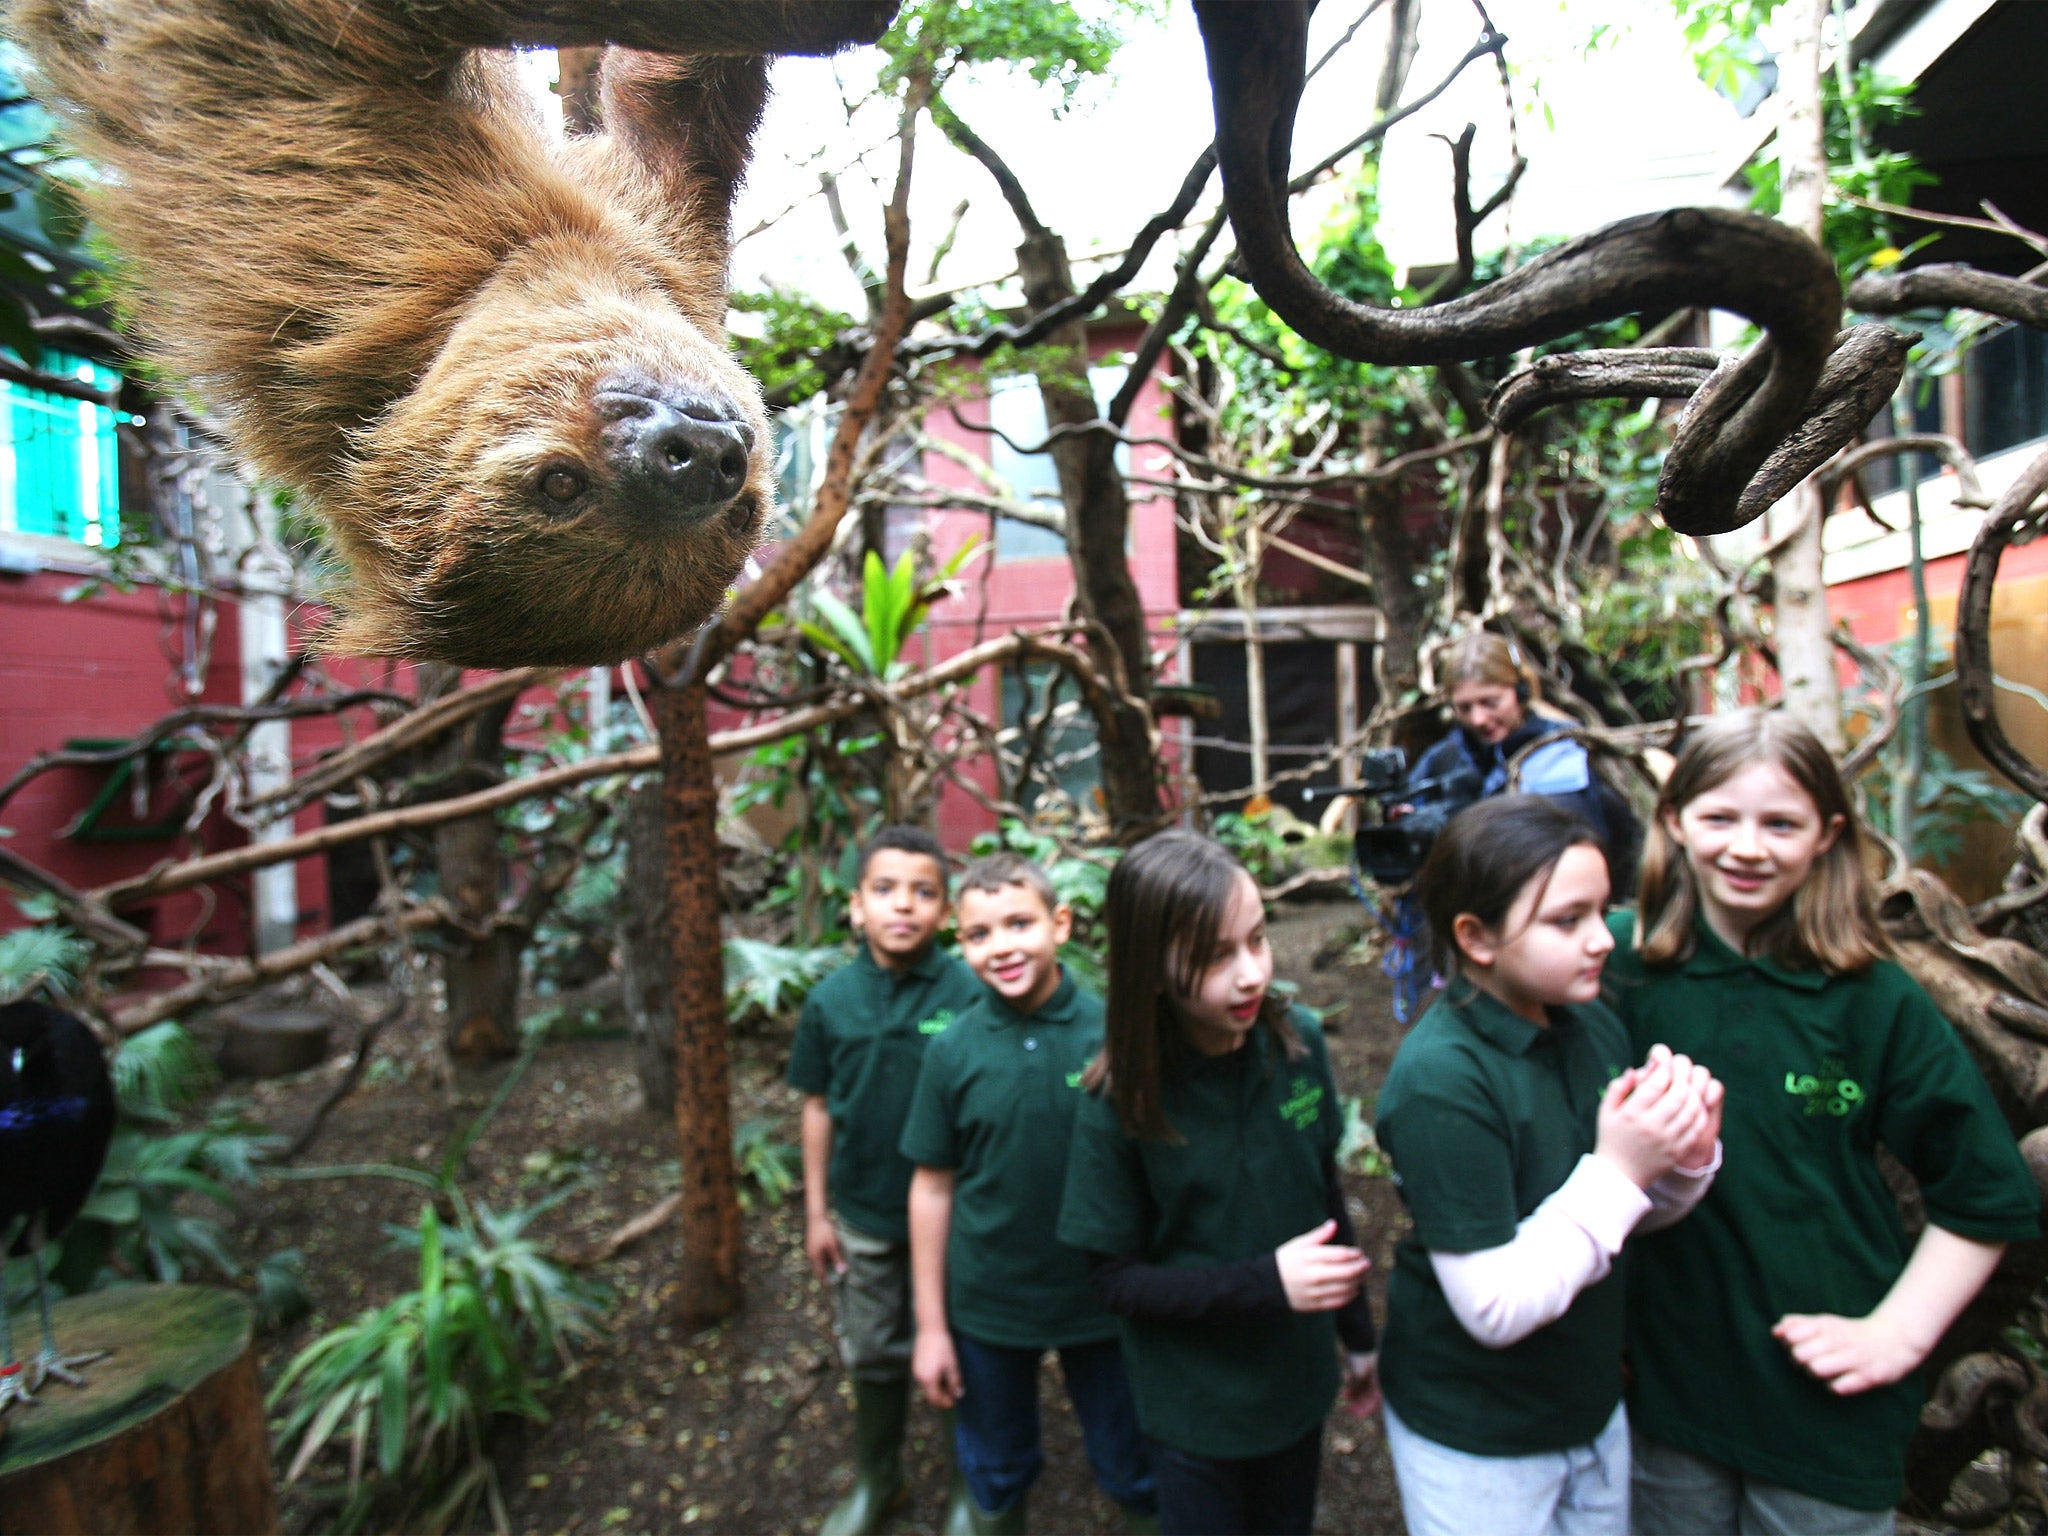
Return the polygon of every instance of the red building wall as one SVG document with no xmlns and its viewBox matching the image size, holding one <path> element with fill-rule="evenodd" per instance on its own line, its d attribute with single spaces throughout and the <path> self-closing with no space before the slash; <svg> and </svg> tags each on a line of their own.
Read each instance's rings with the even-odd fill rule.
<svg viewBox="0 0 2048 1536">
<path fill-rule="evenodd" d="M 62 595 L 77 585 L 77 577 L 47 573 L 0 578 L 0 782 L 40 752 L 59 748 L 72 739 L 129 737 L 185 702 L 174 693 L 178 632 L 168 597 L 150 586 L 67 603 Z M 108 779 L 105 769 L 61 768 L 31 779 L 0 811 L 10 851 L 80 887 L 91 887 L 139 874 L 180 850 L 175 841 L 78 841 L 57 835 L 85 810 Z M 208 950 L 246 947 L 247 903 L 231 891 L 214 901 L 197 892 L 174 893 L 125 915 L 165 945 L 184 944 L 196 934 Z M 231 608 L 216 632 L 198 703 L 231 704 L 240 702 L 238 635 Z M 208 848 L 241 842 L 239 831 L 215 817 L 204 830 Z M 0 932 L 21 925 L 11 902 L 0 902 Z M 129 821 L 125 795 L 114 819 Z M 159 794 L 159 811 L 170 801 Z"/>
<path fill-rule="evenodd" d="M 921 640 L 924 665 L 944 660 L 985 639 L 1060 622 L 1074 598 L 1073 566 L 1063 553 L 1035 559 L 1003 560 L 982 556 L 968 571 L 960 595 L 935 606 Z M 1178 609 L 1179 578 L 1172 497 L 1135 485 L 1130 510 L 1129 561 L 1164 679 L 1172 679 L 1172 624 Z M 940 565 L 972 538 L 989 538 L 992 519 L 980 511 L 940 510 L 927 514 L 933 560 Z M 939 804 L 939 831 L 948 848 L 963 848 L 973 835 L 993 827 L 993 817 L 969 793 L 949 784 Z M 1165 414 L 1169 399 L 1156 373 L 1141 390 L 1126 429 L 1137 437 L 1166 436 Z M 991 436 L 958 423 L 951 412 L 932 412 L 923 424 L 927 432 L 985 461 L 990 457 Z M 983 490 L 967 469 L 940 454 L 929 454 L 923 465 L 924 478 L 936 485 Z M 1137 327 L 1098 327 L 1090 335 L 1091 363 L 1133 347 L 1141 335 Z M 1161 480 L 1172 479 L 1172 457 L 1163 447 L 1137 446 L 1129 449 L 1131 474 Z M 1000 681 L 987 672 L 970 691 L 968 705 L 990 719 L 1000 718 Z M 960 403 L 958 417 L 985 428 L 990 418 L 986 397 Z M 983 759 L 962 769 L 987 791 L 994 788 L 993 766 Z"/>
</svg>

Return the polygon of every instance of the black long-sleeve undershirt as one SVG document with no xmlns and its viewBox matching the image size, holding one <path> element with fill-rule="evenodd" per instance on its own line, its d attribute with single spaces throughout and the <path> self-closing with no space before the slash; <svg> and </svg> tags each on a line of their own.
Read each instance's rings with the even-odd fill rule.
<svg viewBox="0 0 2048 1536">
<path fill-rule="evenodd" d="M 1089 1278 L 1098 1298 L 1109 1313 L 1141 1321 L 1208 1323 L 1279 1318 L 1291 1312 L 1273 1251 L 1238 1261 L 1201 1267 L 1173 1267 L 1146 1263 L 1137 1256 L 1089 1254 Z M 1349 1352 L 1364 1353 L 1376 1348 L 1376 1336 L 1367 1293 L 1363 1290 L 1335 1314 L 1338 1335 Z M 1326 1214 L 1337 1223 L 1333 1243 L 1355 1247 L 1355 1236 L 1333 1157 L 1324 1160 Z"/>
</svg>

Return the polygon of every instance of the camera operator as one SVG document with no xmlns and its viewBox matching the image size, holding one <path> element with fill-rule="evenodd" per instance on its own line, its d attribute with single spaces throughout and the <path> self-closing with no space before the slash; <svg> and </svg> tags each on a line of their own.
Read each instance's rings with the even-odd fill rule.
<svg viewBox="0 0 2048 1536">
<path fill-rule="evenodd" d="M 1569 729 L 1572 721 L 1535 712 L 1535 682 L 1513 642 L 1491 632 L 1473 631 L 1453 642 L 1438 661 L 1438 674 L 1458 724 L 1416 760 L 1406 780 L 1415 793 L 1386 809 L 1389 822 L 1413 815 L 1429 815 L 1438 826 L 1467 805 L 1508 789 L 1508 766 L 1525 747 Z M 1567 736 L 1535 747 L 1519 764 L 1519 789 L 1552 797 L 1581 817 L 1602 841 L 1617 891 L 1631 885 L 1638 830 L 1624 800 L 1597 777 L 1584 746 Z"/>
</svg>

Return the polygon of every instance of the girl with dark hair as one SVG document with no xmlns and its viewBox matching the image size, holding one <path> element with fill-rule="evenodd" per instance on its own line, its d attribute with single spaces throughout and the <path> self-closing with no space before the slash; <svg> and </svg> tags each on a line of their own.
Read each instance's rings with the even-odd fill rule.
<svg viewBox="0 0 2048 1536">
<path fill-rule="evenodd" d="M 1637 1225 L 1678 1220 L 1699 1198 L 1718 1163 L 1719 1086 L 1701 1068 L 1659 1046 L 1634 1068 L 1625 1027 L 1598 1002 L 1602 967 L 1614 944 L 1602 919 L 1608 895 L 1607 863 L 1585 822 L 1544 796 L 1521 793 L 1487 800 L 1450 820 L 1419 874 L 1419 894 L 1449 986 L 1402 1044 L 1379 1101 L 1378 1134 L 1415 1227 L 1397 1250 L 1382 1359 L 1388 1437 L 1410 1536 L 1622 1536 L 1629 1529 L 1628 1424 L 1622 1401 L 1623 1292 L 1616 1262 Z"/>
<path fill-rule="evenodd" d="M 1835 762 L 1811 730 L 1784 713 L 1743 709 L 1691 734 L 1662 790 L 1644 856 L 1640 914 L 1615 913 L 1610 994 L 1638 1042 L 1653 1036 L 1689 1053 L 1728 1080 L 1727 1170 L 1689 1222 L 1645 1241 L 1633 1256 L 1629 1308 L 1637 1522 L 1645 1530 L 1699 1533 L 1782 1530 L 1860 1536 L 1889 1532 L 1904 1483 L 1904 1456 L 1924 1394 L 1918 1366 L 1997 1265 L 2004 1242 L 2036 1236 L 2039 1196 L 2005 1124 L 1954 1032 L 1914 981 L 1889 959 L 1853 809 Z M 1914 1175 L 1929 1223 L 1910 1250 L 1876 1153 L 1881 1144 Z"/>
<path fill-rule="evenodd" d="M 1090 1254 L 1091 1276 L 1106 1308 L 1118 1317 L 1140 1424 L 1151 1441 L 1162 1531 L 1170 1533 L 1307 1533 L 1313 1516 L 1324 1420 L 1341 1387 L 1354 1413 L 1369 1415 L 1377 1401 L 1373 1327 L 1361 1282 L 1368 1262 L 1355 1246 L 1334 1162 L 1344 1120 L 1321 1034 L 1310 1016 L 1272 995 L 1273 962 L 1257 887 L 1243 867 L 1214 841 L 1174 830 L 1140 843 L 1111 872 L 1105 906 L 1108 948 L 1105 1048 L 1085 1078 L 1088 1095 L 1077 1113 L 1058 1237 Z"/>
</svg>

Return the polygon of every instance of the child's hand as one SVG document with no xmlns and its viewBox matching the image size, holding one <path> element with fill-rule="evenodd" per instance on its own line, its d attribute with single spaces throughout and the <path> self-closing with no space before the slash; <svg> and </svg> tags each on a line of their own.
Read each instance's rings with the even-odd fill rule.
<svg viewBox="0 0 2048 1536">
<path fill-rule="evenodd" d="M 805 1254 L 816 1277 L 821 1281 L 844 1274 L 847 1267 L 836 1228 L 829 1216 L 809 1216 L 806 1221 L 804 1243 Z"/>
<path fill-rule="evenodd" d="M 1704 1066 L 1694 1064 L 1691 1069 L 1693 1082 L 1703 1113 L 1703 1120 L 1700 1128 L 1679 1158 L 1676 1167 L 1685 1171 L 1703 1170 L 1712 1163 L 1716 1144 L 1720 1136 L 1725 1088 Z"/>
<path fill-rule="evenodd" d="M 1289 1306 L 1296 1312 L 1331 1311 L 1348 1304 L 1357 1294 L 1370 1261 L 1356 1248 L 1332 1244 L 1337 1222 L 1330 1220 L 1278 1247 L 1274 1255 Z"/>
<path fill-rule="evenodd" d="M 1690 1062 L 1685 1063 L 1682 1075 L 1676 1068 L 1678 1062 L 1664 1046 L 1653 1047 L 1643 1068 L 1619 1074 L 1603 1096 L 1597 1119 L 1596 1154 L 1613 1164 L 1642 1189 L 1676 1166 L 1682 1153 L 1692 1145 L 1709 1115 L 1692 1083 Z"/>
<path fill-rule="evenodd" d="M 964 1393 L 956 1355 L 948 1330 L 919 1329 L 915 1337 L 911 1373 L 930 1404 L 941 1409 L 951 1409 Z"/>
<path fill-rule="evenodd" d="M 1380 1410 L 1382 1399 L 1377 1374 L 1377 1351 L 1366 1353 L 1347 1353 L 1344 1360 L 1343 1399 L 1345 1411 L 1355 1418 L 1367 1419 Z"/>
<path fill-rule="evenodd" d="M 1840 1395 L 1851 1395 L 1898 1381 L 1919 1365 L 1927 1352 L 1879 1313 L 1859 1319 L 1834 1315 L 1785 1315 L 1772 1329 L 1773 1336 L 1788 1349 L 1799 1365 Z"/>
</svg>

